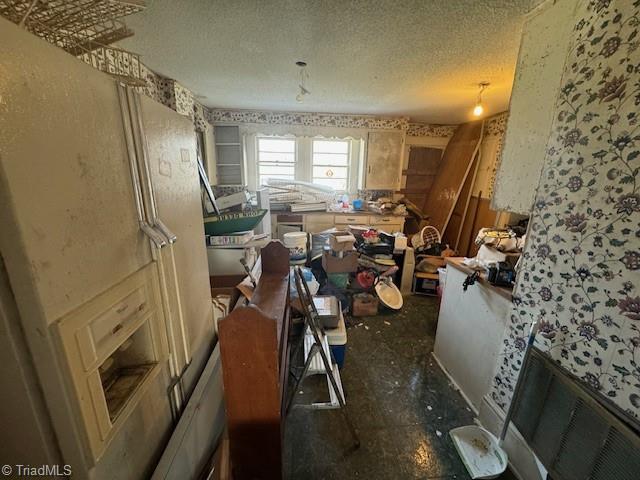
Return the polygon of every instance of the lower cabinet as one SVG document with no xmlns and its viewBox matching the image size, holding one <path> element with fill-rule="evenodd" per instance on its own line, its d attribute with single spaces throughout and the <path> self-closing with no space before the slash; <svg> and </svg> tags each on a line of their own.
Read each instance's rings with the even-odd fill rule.
<svg viewBox="0 0 640 480">
<path fill-rule="evenodd" d="M 366 226 L 389 233 L 402 232 L 404 225 L 404 217 L 397 217 L 378 215 L 367 215 L 359 214 L 355 215 L 335 214 L 310 214 L 304 216 L 304 231 L 310 233 L 319 233 L 334 227 L 338 229 L 346 229 L 351 225 Z"/>
<path fill-rule="evenodd" d="M 498 357 L 509 313 L 512 306 L 511 300 L 500 293 L 498 288 L 488 284 L 482 279 L 464 290 L 463 284 L 469 272 L 463 271 L 448 262 L 446 270 L 446 279 L 440 307 L 435 344 L 433 354 L 477 413 L 483 397 L 488 393 L 499 358 Z"/>
</svg>

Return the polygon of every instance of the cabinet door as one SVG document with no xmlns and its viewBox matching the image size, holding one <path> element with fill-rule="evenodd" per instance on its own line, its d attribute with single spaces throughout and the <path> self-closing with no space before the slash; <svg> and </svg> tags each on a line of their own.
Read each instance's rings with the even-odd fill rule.
<svg viewBox="0 0 640 480">
<path fill-rule="evenodd" d="M 545 157 L 546 144 L 551 130 L 553 110 L 569 45 L 570 33 L 574 24 L 572 20 L 577 0 L 563 0 L 556 2 L 547 2 L 538 9 L 534 10 L 525 23 L 510 105 L 510 111 L 500 165 L 497 173 L 492 202 L 492 210 L 504 210 L 525 214 L 530 213 Z"/>
<path fill-rule="evenodd" d="M 403 132 L 371 132 L 368 134 L 365 184 L 365 188 L 370 189 L 389 189 L 394 190 L 399 188 L 399 183 L 400 169 L 404 139 Z"/>
</svg>

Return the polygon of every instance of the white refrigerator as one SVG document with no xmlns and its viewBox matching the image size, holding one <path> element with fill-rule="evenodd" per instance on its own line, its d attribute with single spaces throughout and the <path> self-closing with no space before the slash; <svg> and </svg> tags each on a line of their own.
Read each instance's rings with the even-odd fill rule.
<svg viewBox="0 0 640 480">
<path fill-rule="evenodd" d="M 0 334 L 0 388 L 12 391 L 1 418 L 3 463 L 42 462 L 71 465 L 74 478 L 140 479 L 150 476 L 215 344 L 193 122 L 171 110 L 118 84 L 115 80 L 0 18 Z M 214 438 L 221 425 L 211 425 L 208 438 Z"/>
</svg>

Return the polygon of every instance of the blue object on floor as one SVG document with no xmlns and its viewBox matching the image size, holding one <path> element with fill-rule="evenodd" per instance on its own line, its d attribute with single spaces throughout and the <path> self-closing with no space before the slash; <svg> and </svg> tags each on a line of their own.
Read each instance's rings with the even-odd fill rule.
<svg viewBox="0 0 640 480">
<path fill-rule="evenodd" d="M 344 364 L 346 351 L 346 344 L 344 345 L 340 345 L 330 346 L 332 353 L 337 365 L 338 365 L 339 369 L 342 369 Z"/>
<path fill-rule="evenodd" d="M 337 328 L 327 329 L 326 328 L 325 333 L 334 358 L 340 370 L 342 369 L 344 364 L 346 353 L 347 335 L 343 312 L 341 310 Z"/>
</svg>

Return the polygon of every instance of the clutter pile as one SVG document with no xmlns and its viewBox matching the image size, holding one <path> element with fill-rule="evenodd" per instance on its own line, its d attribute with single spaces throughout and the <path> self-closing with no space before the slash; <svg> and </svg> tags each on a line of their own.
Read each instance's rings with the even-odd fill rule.
<svg viewBox="0 0 640 480">
<path fill-rule="evenodd" d="M 474 242 L 480 247 L 476 256 L 472 258 L 465 258 L 463 263 L 479 272 L 484 271 L 485 278 L 493 285 L 505 287 L 513 287 L 519 262 L 526 238 L 526 229 L 524 225 L 516 225 L 503 228 L 481 228 Z"/>
<path fill-rule="evenodd" d="M 415 252 L 415 268 L 411 290 L 413 294 L 432 296 L 441 296 L 446 272 L 446 265 L 445 258 L 450 257 L 456 254 L 448 245 L 441 242 L 441 234 L 436 228 L 430 225 L 425 225 L 423 228 L 411 237 L 411 244 Z"/>
<path fill-rule="evenodd" d="M 398 261 L 401 264 L 407 239 L 401 234 L 390 235 L 380 231 L 356 226 L 349 226 L 348 230 L 330 230 L 314 237 L 315 241 L 322 244 L 320 275 L 325 274 L 327 279 L 325 288 L 342 298 L 346 305 L 351 305 L 352 316 L 376 315 L 380 304 L 394 310 L 400 309 L 403 303 L 402 296 L 394 281 L 400 281 Z M 311 264 L 314 268 L 313 258 Z"/>
<path fill-rule="evenodd" d="M 254 207 L 251 194 L 244 190 L 224 197 L 213 198 L 216 214 L 205 216 L 204 221 L 206 246 L 241 246 L 253 241 L 270 237 L 270 227 L 265 228 L 263 220 L 268 210 Z M 260 225 L 259 232 L 254 231 Z"/>
<path fill-rule="evenodd" d="M 270 178 L 267 181 L 271 209 L 277 211 L 305 212 L 318 211 L 327 211 L 327 205 L 333 202 L 336 194 L 334 189 L 327 186 L 296 180 Z"/>
<path fill-rule="evenodd" d="M 407 206 L 403 203 L 397 202 L 389 198 L 385 197 L 381 197 L 375 201 L 368 202 L 368 210 L 380 214 L 386 214 L 401 215 L 403 216 L 407 214 Z"/>
</svg>

